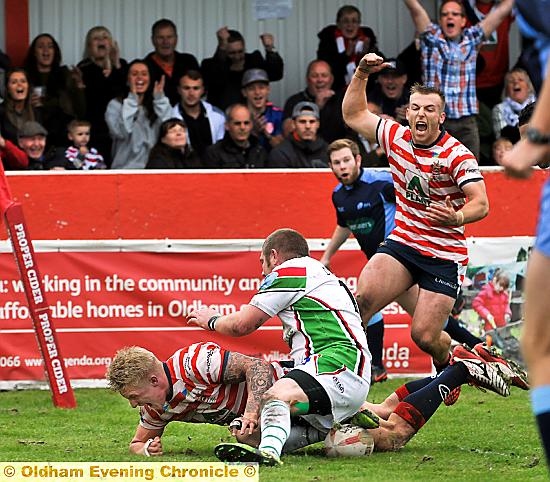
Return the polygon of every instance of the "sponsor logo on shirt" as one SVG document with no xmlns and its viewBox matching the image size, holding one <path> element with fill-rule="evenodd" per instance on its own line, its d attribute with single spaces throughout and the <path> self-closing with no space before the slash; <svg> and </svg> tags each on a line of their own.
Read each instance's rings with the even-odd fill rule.
<svg viewBox="0 0 550 482">
<path fill-rule="evenodd" d="M 372 218 L 360 218 L 352 222 L 348 222 L 348 226 L 351 231 L 355 234 L 369 234 L 372 230 L 374 226 L 375 222 Z"/>
<path fill-rule="evenodd" d="M 427 189 L 424 189 L 422 179 L 418 176 L 413 176 L 409 181 L 406 188 L 406 198 L 411 201 L 427 206 L 430 204 L 430 199 L 427 193 Z"/>
</svg>

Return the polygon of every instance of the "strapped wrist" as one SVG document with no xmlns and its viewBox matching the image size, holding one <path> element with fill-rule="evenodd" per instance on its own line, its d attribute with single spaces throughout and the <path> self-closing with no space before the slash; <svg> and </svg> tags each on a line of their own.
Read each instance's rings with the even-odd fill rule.
<svg viewBox="0 0 550 482">
<path fill-rule="evenodd" d="M 464 225 L 464 213 L 460 210 L 458 211 L 456 211 L 457 217 L 457 226 L 461 226 Z"/>
<path fill-rule="evenodd" d="M 211 331 L 215 331 L 215 325 L 218 319 L 221 315 L 214 315 L 208 320 L 207 325 L 209 330 Z"/>
<path fill-rule="evenodd" d="M 354 74 L 355 77 L 361 80 L 367 80 L 370 72 L 367 70 L 358 66 L 355 71 Z"/>
<path fill-rule="evenodd" d="M 149 451 L 148 450 L 149 447 L 154 440 L 153 438 L 149 438 L 145 443 L 143 447 L 143 454 L 147 457 L 151 457 L 151 455 Z"/>
</svg>

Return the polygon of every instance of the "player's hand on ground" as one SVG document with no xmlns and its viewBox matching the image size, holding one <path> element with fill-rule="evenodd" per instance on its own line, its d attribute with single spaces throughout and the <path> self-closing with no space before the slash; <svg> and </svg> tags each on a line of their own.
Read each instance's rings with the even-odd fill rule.
<svg viewBox="0 0 550 482">
<path fill-rule="evenodd" d="M 160 438 L 161 437 L 157 436 L 152 439 L 148 440 L 144 445 L 144 455 L 150 454 L 148 456 L 158 456 L 163 455 L 162 443 Z"/>
<path fill-rule="evenodd" d="M 187 314 L 187 324 L 195 325 L 207 330 L 209 329 L 208 325 L 208 321 L 214 316 L 220 315 L 215 309 L 207 307 L 202 307 L 199 309 L 190 309 Z"/>
<path fill-rule="evenodd" d="M 450 196 L 447 196 L 444 203 L 439 203 L 433 202 L 428 205 L 426 209 L 426 216 L 431 224 L 442 226 L 455 226 L 459 225 L 457 212 L 455 210 L 450 200 Z"/>
<path fill-rule="evenodd" d="M 250 436 L 258 426 L 257 418 L 253 416 L 245 414 L 241 417 L 236 418 L 230 423 L 229 428 L 233 436 L 249 434 Z"/>
</svg>

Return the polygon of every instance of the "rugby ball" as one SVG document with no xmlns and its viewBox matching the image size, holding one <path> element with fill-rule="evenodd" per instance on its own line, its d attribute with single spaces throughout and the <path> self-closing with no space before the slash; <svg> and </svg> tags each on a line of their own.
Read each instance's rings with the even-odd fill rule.
<svg viewBox="0 0 550 482">
<path fill-rule="evenodd" d="M 344 424 L 337 428 L 333 428 L 327 435 L 325 441 L 325 452 L 328 457 L 350 457 L 369 456 L 373 452 L 374 446 L 374 439 L 366 429 L 356 426 L 348 424 Z"/>
</svg>

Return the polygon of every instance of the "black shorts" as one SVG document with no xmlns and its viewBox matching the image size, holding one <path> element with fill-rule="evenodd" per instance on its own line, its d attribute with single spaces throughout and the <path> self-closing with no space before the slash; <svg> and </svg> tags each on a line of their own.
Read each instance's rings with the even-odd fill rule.
<svg viewBox="0 0 550 482">
<path fill-rule="evenodd" d="M 380 244 L 377 252 L 387 254 L 391 256 L 401 263 L 410 273 L 415 283 L 421 288 L 432 292 L 444 294 L 456 300 L 460 286 L 460 280 L 459 265 L 455 262 L 438 258 L 423 255 L 416 250 L 399 242 L 388 239 Z"/>
<path fill-rule="evenodd" d="M 307 396 L 309 400 L 309 409 L 308 414 L 328 415 L 332 413 L 332 407 L 330 399 L 322 385 L 312 376 L 304 371 L 300 370 L 290 370 L 283 378 L 289 378 L 293 380 L 297 383 Z"/>
</svg>

